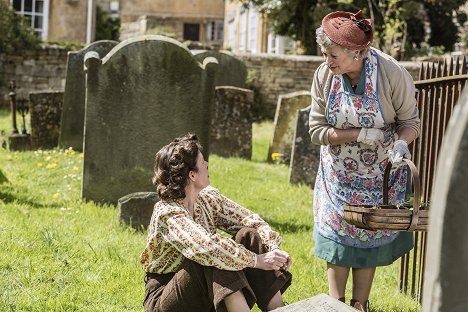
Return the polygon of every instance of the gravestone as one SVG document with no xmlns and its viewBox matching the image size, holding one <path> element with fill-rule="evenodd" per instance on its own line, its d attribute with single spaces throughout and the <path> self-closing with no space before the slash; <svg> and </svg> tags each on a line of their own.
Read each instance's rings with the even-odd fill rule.
<svg viewBox="0 0 468 312">
<path fill-rule="evenodd" d="M 423 311 L 468 311 L 468 298 L 467 294 L 468 276 L 468 233 L 466 229 L 466 223 L 468 219 L 468 184 L 466 178 L 468 174 L 467 160 L 468 156 L 468 89 L 465 89 L 460 103 L 456 106 L 449 123 L 438 159 L 437 170 L 431 196 L 431 209 L 430 209 L 427 251 L 423 297 Z"/>
<path fill-rule="evenodd" d="M 213 153 L 225 157 L 239 157 L 247 159 L 251 159 L 252 149 L 252 124 L 253 120 L 252 115 L 253 92 L 249 90 L 240 88 L 223 86 L 224 87 L 216 87 L 215 96 L 215 102 L 212 115 L 211 127 L 210 150 Z"/>
<path fill-rule="evenodd" d="M 226 51 L 202 51 L 192 51 L 197 59 L 201 62 L 207 57 L 212 57 L 216 58 L 219 64 L 217 72 L 215 78 L 215 86 L 232 86 L 241 88 L 245 88 L 246 84 L 247 74 L 247 68 L 245 64 L 240 60 L 234 57 L 230 52 Z"/>
<path fill-rule="evenodd" d="M 274 310 L 276 312 L 356 312 L 357 310 L 344 303 L 325 294 L 319 294 L 319 295 L 300 301 L 294 303 Z"/>
<path fill-rule="evenodd" d="M 297 111 L 310 105 L 311 99 L 309 91 L 300 91 L 282 95 L 279 96 L 274 121 L 274 132 L 270 142 L 267 160 L 272 162 L 272 153 L 279 153 L 283 162 L 289 163 L 291 154 Z"/>
<path fill-rule="evenodd" d="M 117 204 L 118 212 L 118 218 L 121 223 L 125 224 L 134 228 L 138 230 L 142 230 L 147 229 L 150 222 L 154 206 L 159 199 L 157 193 L 153 192 L 138 192 L 136 193 L 129 194 L 119 199 Z"/>
<path fill-rule="evenodd" d="M 206 157 L 209 153 L 209 142 L 212 104 L 214 96 L 214 78 L 217 62 L 214 58 L 206 58 L 202 65 L 195 59 L 189 50 L 176 40 L 161 36 L 143 36 L 122 41 L 102 59 L 96 52 L 89 52 L 85 55 L 86 83 L 87 92 L 86 97 L 82 199 L 100 202 L 116 203 L 119 198 L 129 193 L 155 190 L 150 180 L 153 174 L 154 158 L 157 151 L 176 137 L 190 132 L 198 134 Z"/>
<path fill-rule="evenodd" d="M 309 105 L 309 107 L 302 109 L 297 112 L 296 124 L 291 154 L 291 158 L 289 172 L 289 183 L 296 184 L 303 183 L 308 185 L 313 188 L 315 184 L 316 175 L 319 167 L 320 157 L 320 146 L 316 145 L 311 142 L 311 138 L 309 134 L 309 116 L 311 108 Z"/>
<path fill-rule="evenodd" d="M 94 51 L 98 53 L 100 57 L 104 57 L 110 50 L 118 44 L 118 41 L 103 40 L 94 42 L 79 51 L 72 51 L 68 52 L 66 80 L 61 121 L 59 141 L 59 146 L 66 148 L 72 147 L 73 150 L 82 151 L 83 147 L 84 120 L 85 112 L 85 94 L 86 90 L 85 85 L 84 57 L 87 52 Z"/>
<path fill-rule="evenodd" d="M 31 144 L 33 149 L 43 148 L 46 149 L 58 147 L 58 142 L 60 130 L 60 121 L 63 102 L 63 92 L 59 91 L 53 91 L 49 92 L 31 92 L 29 96 L 31 131 Z"/>
</svg>

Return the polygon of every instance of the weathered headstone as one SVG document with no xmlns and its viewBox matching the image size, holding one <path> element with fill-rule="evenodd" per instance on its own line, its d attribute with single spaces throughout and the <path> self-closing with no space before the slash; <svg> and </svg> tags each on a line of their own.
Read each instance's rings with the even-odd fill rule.
<svg viewBox="0 0 468 312">
<path fill-rule="evenodd" d="M 466 178 L 468 174 L 468 92 L 466 88 L 460 102 L 456 107 L 450 120 L 441 151 L 438 158 L 437 170 L 431 196 L 430 221 L 429 225 L 427 251 L 423 298 L 423 311 L 468 311 L 468 298 L 467 294 L 468 276 L 468 231 L 466 231 L 466 223 L 468 219 L 468 184 Z"/>
<path fill-rule="evenodd" d="M 238 157 L 251 159 L 252 147 L 252 114 L 253 92 L 249 90 L 239 88 L 222 86 L 224 87 L 216 87 L 215 96 L 215 103 L 213 108 L 211 125 L 210 152 L 225 157 Z"/>
<path fill-rule="evenodd" d="M 85 55 L 86 81 L 87 92 L 86 97 L 84 146 L 84 163 L 82 193 L 82 199 L 104 202 L 116 203 L 119 198 L 130 193 L 142 191 L 151 191 L 155 188 L 151 183 L 155 153 L 175 137 L 191 132 L 198 135 L 207 157 L 209 153 L 209 142 L 212 104 L 214 97 L 214 76 L 218 62 L 213 58 L 207 58 L 202 65 L 194 58 L 190 51 L 174 40 L 163 36 L 144 36 L 127 40 L 118 45 L 102 59 L 96 52 L 89 52 Z"/>
<path fill-rule="evenodd" d="M 356 312 L 357 310 L 344 303 L 325 294 L 319 294 L 319 295 L 300 301 L 294 303 L 274 310 L 278 312 Z"/>
<path fill-rule="evenodd" d="M 279 153 L 284 162 L 289 163 L 291 154 L 291 149 L 293 141 L 297 111 L 310 105 L 311 100 L 309 91 L 300 91 L 282 95 L 279 96 L 274 121 L 274 132 L 270 142 L 267 160 L 272 161 L 272 153 Z"/>
<path fill-rule="evenodd" d="M 309 123 L 310 105 L 309 107 L 302 109 L 297 112 L 296 124 L 291 154 L 291 158 L 289 172 L 289 182 L 295 184 L 303 183 L 308 185 L 314 187 L 320 160 L 320 146 L 312 144 L 309 132 Z"/>
<path fill-rule="evenodd" d="M 60 121 L 63 102 L 63 91 L 52 91 L 50 92 L 31 92 L 29 95 L 30 102 L 31 134 L 31 144 L 33 149 L 42 148 L 54 148 L 58 146 L 58 142 L 60 130 Z"/>
<path fill-rule="evenodd" d="M 72 147 L 74 150 L 83 151 L 84 115 L 85 117 L 85 95 L 86 91 L 85 84 L 84 57 L 87 52 L 94 51 L 98 53 L 100 57 L 104 57 L 110 50 L 118 44 L 118 41 L 103 40 L 94 42 L 79 51 L 72 51 L 68 52 L 67 69 L 66 80 L 60 130 L 59 146 L 66 148 Z"/>
<path fill-rule="evenodd" d="M 117 207 L 118 209 L 118 218 L 120 222 L 132 227 L 138 230 L 143 230 L 147 228 L 150 222 L 154 206 L 159 199 L 157 193 L 153 192 L 139 192 L 135 193 L 129 194 L 119 199 Z"/>
<path fill-rule="evenodd" d="M 195 58 L 201 62 L 207 57 L 212 57 L 216 58 L 219 64 L 217 72 L 215 78 L 215 86 L 232 86 L 241 88 L 245 88 L 246 84 L 247 74 L 247 69 L 245 64 L 240 60 L 234 57 L 230 52 L 226 51 L 193 51 Z"/>
</svg>

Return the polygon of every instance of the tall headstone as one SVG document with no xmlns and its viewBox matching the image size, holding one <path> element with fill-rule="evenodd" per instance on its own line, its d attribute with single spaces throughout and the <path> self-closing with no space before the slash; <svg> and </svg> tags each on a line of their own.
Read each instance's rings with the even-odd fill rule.
<svg viewBox="0 0 468 312">
<path fill-rule="evenodd" d="M 215 96 L 215 102 L 212 115 L 211 127 L 210 150 L 213 153 L 225 157 L 239 157 L 247 159 L 251 159 L 252 149 L 252 124 L 253 120 L 252 116 L 253 92 L 249 90 L 240 88 L 223 86 L 224 87 L 216 87 Z"/>
<path fill-rule="evenodd" d="M 305 108 L 310 105 L 311 99 L 309 91 L 300 91 L 282 95 L 279 96 L 274 121 L 274 132 L 270 142 L 267 160 L 271 162 L 273 153 L 279 153 L 283 161 L 289 163 L 290 159 L 296 120 L 296 115 L 298 110 Z"/>
<path fill-rule="evenodd" d="M 94 51 L 98 53 L 100 57 L 104 57 L 110 50 L 118 44 L 118 41 L 103 40 L 94 42 L 83 49 L 78 51 L 72 51 L 68 52 L 66 80 L 61 121 L 59 141 L 59 146 L 66 148 L 72 147 L 74 150 L 83 151 L 84 115 L 85 117 L 85 95 L 86 91 L 85 84 L 84 57 L 87 52 Z"/>
<path fill-rule="evenodd" d="M 302 109 L 297 112 L 296 124 L 291 154 L 291 158 L 289 172 L 289 182 L 294 184 L 303 183 L 308 185 L 314 187 L 316 176 L 318 170 L 320 159 L 320 146 L 313 144 L 309 134 L 309 116 L 311 108 L 309 105 L 309 107 Z"/>
<path fill-rule="evenodd" d="M 242 88 L 246 87 L 247 72 L 247 68 L 245 64 L 240 60 L 234 57 L 230 52 L 226 51 L 202 51 L 193 51 L 195 58 L 201 62 L 207 57 L 212 57 L 216 58 L 219 64 L 215 79 L 215 86 L 230 86 Z"/>
<path fill-rule="evenodd" d="M 45 148 L 45 149 L 57 147 L 60 130 L 60 121 L 63 103 L 63 91 L 51 91 L 49 92 L 31 92 L 29 96 L 31 131 L 31 144 L 33 149 L 41 148 Z"/>
<path fill-rule="evenodd" d="M 82 193 L 82 198 L 99 202 L 116 203 L 119 198 L 129 193 L 155 190 L 150 181 L 153 174 L 154 158 L 156 152 L 175 137 L 191 132 L 197 134 L 207 156 L 209 152 L 209 141 L 212 103 L 214 96 L 214 77 L 218 62 L 213 58 L 206 58 L 202 64 L 195 59 L 190 51 L 177 41 L 163 36 L 142 36 L 121 42 L 102 59 L 96 52 L 89 52 L 85 55 L 86 81 L 87 94 L 86 98 L 84 148 L 84 163 Z"/>
<path fill-rule="evenodd" d="M 440 154 L 438 158 L 437 170 L 431 196 L 430 221 L 429 225 L 427 251 L 423 298 L 423 311 L 452 311 L 457 312 L 468 311 L 468 298 L 467 294 L 468 276 L 468 232 L 466 228 L 468 217 L 467 203 L 468 199 L 468 184 L 466 178 L 468 174 L 468 92 L 466 88 L 460 102 L 456 107 L 449 122 Z"/>
</svg>

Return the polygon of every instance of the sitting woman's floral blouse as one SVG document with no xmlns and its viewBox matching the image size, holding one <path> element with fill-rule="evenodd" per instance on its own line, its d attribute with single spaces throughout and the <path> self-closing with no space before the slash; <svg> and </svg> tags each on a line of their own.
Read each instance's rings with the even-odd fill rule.
<svg viewBox="0 0 468 312">
<path fill-rule="evenodd" d="M 222 195 L 217 189 L 210 186 L 201 191 L 194 206 L 193 218 L 180 202 L 159 201 L 155 206 L 148 230 L 148 239 L 145 248 L 140 256 L 140 262 L 145 272 L 149 272 L 163 274 L 177 271 L 183 260 L 187 258 L 205 266 L 212 266 L 220 269 L 236 271 L 255 266 L 256 258 L 255 254 L 231 239 L 218 234 L 215 229 L 220 229 L 232 235 L 243 227 L 256 228 L 264 244 L 271 250 L 277 248 L 281 242 L 281 238 L 279 234 L 271 229 L 269 225 L 259 216 Z"/>
</svg>

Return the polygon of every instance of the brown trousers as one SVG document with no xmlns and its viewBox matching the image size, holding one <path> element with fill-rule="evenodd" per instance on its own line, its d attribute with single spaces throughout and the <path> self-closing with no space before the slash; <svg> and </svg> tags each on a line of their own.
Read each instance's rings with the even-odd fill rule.
<svg viewBox="0 0 468 312">
<path fill-rule="evenodd" d="M 147 273 L 146 279 L 144 306 L 145 311 L 158 312 L 181 312 L 185 311 L 198 312 L 209 312 L 213 311 L 222 312 L 227 311 L 223 299 L 241 289 L 250 308 L 256 303 L 262 311 L 266 311 L 267 304 L 278 291 L 284 292 L 291 285 L 292 275 L 288 272 L 283 270 L 277 271 L 271 271 L 249 268 L 239 271 L 231 271 L 221 270 L 214 267 L 203 266 L 186 258 L 178 272 L 166 274 Z M 233 238 L 236 242 L 243 245 L 248 249 L 259 255 L 268 251 L 262 243 L 258 232 L 251 228 L 241 228 Z"/>
</svg>

